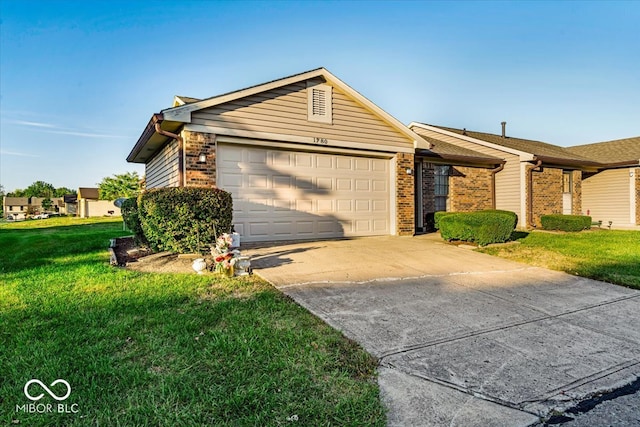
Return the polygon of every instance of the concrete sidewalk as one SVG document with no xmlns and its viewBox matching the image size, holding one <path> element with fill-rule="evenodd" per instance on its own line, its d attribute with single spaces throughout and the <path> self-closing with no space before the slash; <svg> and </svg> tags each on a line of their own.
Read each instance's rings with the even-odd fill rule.
<svg viewBox="0 0 640 427">
<path fill-rule="evenodd" d="M 613 285 L 519 264 L 445 244 L 431 236 L 405 238 L 379 237 L 275 246 L 247 251 L 257 272 L 309 310 L 362 345 L 369 352 L 380 359 L 379 381 L 383 398 L 389 409 L 389 425 L 456 425 L 509 426 L 534 424 L 554 411 L 562 411 L 595 394 L 625 385 L 640 375 L 640 310 L 640 292 Z"/>
</svg>

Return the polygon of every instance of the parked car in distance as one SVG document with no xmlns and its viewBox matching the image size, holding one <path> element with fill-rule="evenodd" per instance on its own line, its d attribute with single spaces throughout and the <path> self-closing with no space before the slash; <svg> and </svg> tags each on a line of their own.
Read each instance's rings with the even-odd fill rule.
<svg viewBox="0 0 640 427">
<path fill-rule="evenodd" d="M 33 219 L 45 219 L 49 218 L 49 214 L 45 213 L 41 213 L 43 214 L 40 214 L 33 216 Z"/>
</svg>

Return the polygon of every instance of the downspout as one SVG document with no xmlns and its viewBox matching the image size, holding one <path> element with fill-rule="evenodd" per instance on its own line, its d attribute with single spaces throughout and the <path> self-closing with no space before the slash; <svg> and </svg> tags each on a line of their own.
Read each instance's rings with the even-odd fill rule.
<svg viewBox="0 0 640 427">
<path fill-rule="evenodd" d="M 178 181 L 178 186 L 183 188 L 184 184 L 184 178 L 185 174 L 184 167 L 184 140 L 180 135 L 169 132 L 162 129 L 161 126 L 162 121 L 161 119 L 155 123 L 155 130 L 158 134 L 172 138 L 178 142 L 178 174 L 179 172 Z"/>
<path fill-rule="evenodd" d="M 542 160 L 538 159 L 535 165 L 529 165 L 528 168 L 528 200 L 528 221 L 530 226 L 534 228 L 536 227 L 534 222 L 533 209 L 533 170 L 540 170 L 540 166 L 542 165 Z"/>
<path fill-rule="evenodd" d="M 496 209 L 496 174 L 504 169 L 504 167 L 505 163 L 501 163 L 498 167 L 489 170 L 492 179 L 491 183 L 492 183 L 492 191 L 491 195 L 492 199 L 492 209 Z"/>
</svg>

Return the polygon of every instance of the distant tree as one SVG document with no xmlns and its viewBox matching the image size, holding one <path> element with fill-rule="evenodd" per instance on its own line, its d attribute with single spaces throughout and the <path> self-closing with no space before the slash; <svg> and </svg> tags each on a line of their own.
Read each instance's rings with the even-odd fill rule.
<svg viewBox="0 0 640 427">
<path fill-rule="evenodd" d="M 114 200 L 121 197 L 129 198 L 137 196 L 140 191 L 140 178 L 137 172 L 129 172 L 122 174 L 117 174 L 110 177 L 104 177 L 99 186 L 99 198 L 103 200 Z"/>
<path fill-rule="evenodd" d="M 53 201 L 51 199 L 47 197 L 48 198 L 43 199 L 41 204 L 43 211 L 50 211 L 53 205 Z"/>
<path fill-rule="evenodd" d="M 9 197 L 26 197 L 25 194 L 25 190 L 21 189 L 17 189 L 13 191 L 6 194 L 8 198 Z"/>
<path fill-rule="evenodd" d="M 78 191 L 65 187 L 60 187 L 55 189 L 53 197 L 62 197 L 65 195 L 76 194 L 77 192 Z"/>
<path fill-rule="evenodd" d="M 24 197 L 52 197 L 55 192 L 55 187 L 51 184 L 47 183 L 43 181 L 36 181 L 24 190 Z"/>
<path fill-rule="evenodd" d="M 37 211 L 36 206 L 30 205 L 28 205 L 26 210 L 26 214 L 27 216 L 31 216 L 37 214 Z"/>
<path fill-rule="evenodd" d="M 0 197 L 4 197 L 5 195 L 5 193 L 4 186 L 0 184 Z"/>
</svg>

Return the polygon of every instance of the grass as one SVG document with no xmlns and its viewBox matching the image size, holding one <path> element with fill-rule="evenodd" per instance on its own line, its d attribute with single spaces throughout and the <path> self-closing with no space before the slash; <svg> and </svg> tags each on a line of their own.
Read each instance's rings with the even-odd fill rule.
<svg viewBox="0 0 640 427">
<path fill-rule="evenodd" d="M 191 274 L 146 274 L 108 266 L 108 239 L 123 235 L 121 221 L 110 219 L 79 220 L 72 218 L 0 224 L 0 425 L 54 426 L 267 425 L 385 425 L 385 415 L 375 378 L 376 361 L 350 341 L 257 277 L 229 279 Z M 47 385 L 60 378 L 69 382 L 73 391 L 65 402 L 67 412 L 74 408 L 78 413 L 28 413 L 15 407 L 30 403 L 22 389 L 29 379 L 39 379 Z M 47 394 L 36 404 L 51 404 L 55 411 L 59 403 Z M 44 391 L 35 384 L 29 390 L 33 396 Z M 59 395 L 65 393 L 64 385 L 51 387 Z"/>
<path fill-rule="evenodd" d="M 635 288 L 640 289 L 640 231 L 600 230 L 569 233 L 553 233 L 543 232 L 519 233 L 517 240 L 521 245 L 508 245 L 484 248 L 479 251 L 532 265 L 558 270 L 577 275 Z"/>
</svg>

